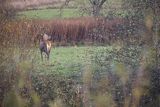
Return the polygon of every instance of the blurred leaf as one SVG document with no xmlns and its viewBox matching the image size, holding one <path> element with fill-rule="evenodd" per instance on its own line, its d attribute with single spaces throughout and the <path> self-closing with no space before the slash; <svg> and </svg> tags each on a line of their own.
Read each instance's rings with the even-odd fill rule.
<svg viewBox="0 0 160 107">
<path fill-rule="evenodd" d="M 103 93 L 105 94 L 100 94 L 95 97 L 95 107 L 115 107 L 115 102 L 113 100 L 112 95 L 108 93 L 109 94 Z"/>
<path fill-rule="evenodd" d="M 16 94 L 16 92 L 12 90 L 13 91 L 8 92 L 3 101 L 3 106 L 6 107 L 26 107 L 26 102 L 23 98 L 22 100 L 22 97 L 19 96 L 17 92 Z"/>
<path fill-rule="evenodd" d="M 90 84 L 92 80 L 92 76 L 91 67 L 88 65 L 86 65 L 84 69 L 83 76 L 83 81 L 84 83 L 89 85 Z"/>
<path fill-rule="evenodd" d="M 56 99 L 54 102 L 53 104 L 53 102 L 49 102 L 49 107 L 64 107 L 61 99 Z"/>
<path fill-rule="evenodd" d="M 31 96 L 33 100 L 33 107 L 40 107 L 41 105 L 41 103 L 40 96 L 35 93 L 37 92 L 33 92 L 32 91 Z"/>
<path fill-rule="evenodd" d="M 134 106 L 132 107 L 137 107 L 139 103 L 140 99 L 143 94 L 143 89 L 139 86 L 140 87 L 135 87 L 132 91 L 133 96 L 134 100 L 133 104 Z"/>
<path fill-rule="evenodd" d="M 129 74 L 127 70 L 126 69 L 125 65 L 122 63 L 115 63 L 115 67 L 114 65 L 115 69 L 115 73 L 119 76 L 121 81 L 122 81 L 123 84 L 127 83 L 126 82 L 129 78 Z"/>
<path fill-rule="evenodd" d="M 131 98 L 129 97 L 125 97 L 124 106 L 125 107 L 129 107 Z"/>
<path fill-rule="evenodd" d="M 18 81 L 18 88 L 23 88 L 25 84 L 24 78 L 21 76 Z"/>
<path fill-rule="evenodd" d="M 29 70 L 31 67 L 31 63 L 28 61 L 22 61 L 24 62 L 20 62 L 18 66 L 20 69 L 21 70 L 24 72 L 26 71 L 30 71 Z"/>
<path fill-rule="evenodd" d="M 145 22 L 146 26 L 150 31 L 153 25 L 153 16 L 150 11 L 146 17 L 145 18 Z"/>
</svg>

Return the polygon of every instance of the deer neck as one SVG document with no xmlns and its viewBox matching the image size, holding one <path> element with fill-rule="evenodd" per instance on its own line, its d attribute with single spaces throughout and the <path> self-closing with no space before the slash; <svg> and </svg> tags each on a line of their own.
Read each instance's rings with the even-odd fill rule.
<svg viewBox="0 0 160 107">
<path fill-rule="evenodd" d="M 50 50 L 51 46 L 51 42 L 50 41 L 46 41 L 47 50 Z"/>
</svg>

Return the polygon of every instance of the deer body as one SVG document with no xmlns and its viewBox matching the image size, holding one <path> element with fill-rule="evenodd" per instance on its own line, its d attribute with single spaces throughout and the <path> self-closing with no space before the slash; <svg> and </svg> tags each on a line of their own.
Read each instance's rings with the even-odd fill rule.
<svg viewBox="0 0 160 107">
<path fill-rule="evenodd" d="M 46 35 L 42 35 L 44 36 L 40 39 L 39 49 L 40 47 L 41 57 L 42 61 L 43 59 L 43 54 L 44 52 L 47 56 L 48 61 L 49 59 L 51 48 L 51 44 L 52 46 L 51 41 L 51 37 L 49 37 L 49 36 L 45 34 Z"/>
</svg>

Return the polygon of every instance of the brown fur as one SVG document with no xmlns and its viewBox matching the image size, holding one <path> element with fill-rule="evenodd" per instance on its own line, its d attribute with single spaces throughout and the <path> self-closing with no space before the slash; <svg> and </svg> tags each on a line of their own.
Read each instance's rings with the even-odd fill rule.
<svg viewBox="0 0 160 107">
<path fill-rule="evenodd" d="M 47 56 L 47 60 L 49 60 L 50 53 L 52 44 L 51 40 L 47 39 L 44 40 L 44 37 L 40 39 L 40 43 L 39 46 L 41 54 L 42 61 L 43 59 L 43 54 L 44 52 Z M 44 35 L 43 34 L 43 36 L 44 36 Z M 47 34 L 47 36 L 48 36 L 48 35 Z"/>
</svg>

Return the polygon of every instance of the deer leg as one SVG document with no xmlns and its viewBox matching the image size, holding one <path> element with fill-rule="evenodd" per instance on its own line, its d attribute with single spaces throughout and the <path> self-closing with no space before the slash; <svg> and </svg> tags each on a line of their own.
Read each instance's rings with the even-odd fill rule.
<svg viewBox="0 0 160 107">
<path fill-rule="evenodd" d="M 41 58 L 43 62 L 43 55 L 41 50 Z"/>
<path fill-rule="evenodd" d="M 49 51 L 47 54 L 47 60 L 49 60 Z"/>
</svg>

